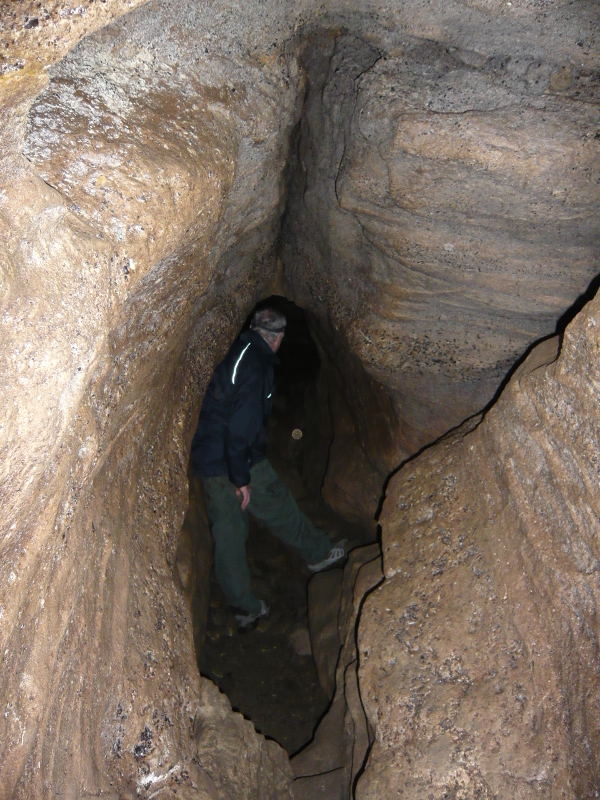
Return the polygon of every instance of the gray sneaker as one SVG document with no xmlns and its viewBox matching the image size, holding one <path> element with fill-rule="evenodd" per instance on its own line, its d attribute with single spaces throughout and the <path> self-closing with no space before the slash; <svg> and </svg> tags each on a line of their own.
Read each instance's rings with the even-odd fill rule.
<svg viewBox="0 0 600 800">
<path fill-rule="evenodd" d="M 321 561 L 315 564 L 309 564 L 308 569 L 312 572 L 320 572 L 327 569 L 345 558 L 346 554 L 345 550 L 345 546 L 347 543 L 347 539 L 343 539 L 334 543 L 327 557 Z"/>
<path fill-rule="evenodd" d="M 261 607 L 260 611 L 255 614 L 237 613 L 233 615 L 236 622 L 239 632 L 247 632 L 253 630 L 256 626 L 260 618 L 268 618 L 270 611 L 270 607 L 261 599 L 260 601 Z"/>
</svg>

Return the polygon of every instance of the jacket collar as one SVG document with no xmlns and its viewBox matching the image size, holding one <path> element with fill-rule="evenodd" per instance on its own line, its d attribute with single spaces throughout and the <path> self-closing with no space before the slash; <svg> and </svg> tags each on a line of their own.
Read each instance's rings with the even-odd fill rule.
<svg viewBox="0 0 600 800">
<path fill-rule="evenodd" d="M 252 329 L 248 329 L 243 331 L 239 338 L 242 342 L 255 344 L 261 348 L 261 351 L 273 358 L 276 364 L 278 360 L 276 355 L 267 343 L 258 332 Z"/>
</svg>

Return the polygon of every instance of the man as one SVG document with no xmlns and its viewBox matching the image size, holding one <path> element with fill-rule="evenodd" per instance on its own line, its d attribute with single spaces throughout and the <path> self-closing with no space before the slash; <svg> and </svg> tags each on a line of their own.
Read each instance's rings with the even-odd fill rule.
<svg viewBox="0 0 600 800">
<path fill-rule="evenodd" d="M 248 534 L 248 512 L 267 525 L 270 531 L 284 542 L 297 548 L 306 560 L 312 572 L 320 571 L 343 559 L 345 554 L 342 542 L 332 547 L 329 537 L 322 531 L 314 527 L 298 507 L 290 491 L 281 481 L 266 457 L 267 440 L 265 427 L 271 412 L 274 387 L 273 367 L 285 332 L 286 317 L 275 309 L 265 308 L 254 313 L 250 329 L 240 335 L 225 358 L 216 368 L 205 396 L 192 446 L 192 461 L 194 472 L 203 479 L 206 504 L 215 546 L 215 568 L 217 578 L 234 612 L 239 630 L 250 630 L 260 618 L 268 616 L 270 608 L 252 593 L 246 555 L 246 542 Z"/>
</svg>

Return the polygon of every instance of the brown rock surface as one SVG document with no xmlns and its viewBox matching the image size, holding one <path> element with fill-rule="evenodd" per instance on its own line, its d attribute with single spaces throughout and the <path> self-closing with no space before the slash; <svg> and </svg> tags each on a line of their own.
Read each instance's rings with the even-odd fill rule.
<svg viewBox="0 0 600 800">
<path fill-rule="evenodd" d="M 287 755 L 277 743 L 256 734 L 251 722 L 238 713 L 232 714 L 231 706 L 226 697 L 208 679 L 202 679 L 202 704 L 195 720 L 195 735 L 197 743 L 197 759 L 216 788 L 215 800 L 228 800 L 232 798 L 239 800 L 293 800 L 292 789 L 292 775 Z"/>
<path fill-rule="evenodd" d="M 2 358 L 1 489 L 3 515 L 0 560 L 0 620 L 1 654 L 0 782 L 2 797 L 82 796 L 101 793 L 109 797 L 149 796 L 163 780 L 180 781 L 179 797 L 195 791 L 193 720 L 201 702 L 200 678 L 195 663 L 189 603 L 179 584 L 182 550 L 177 551 L 185 506 L 186 468 L 191 429 L 207 377 L 254 302 L 266 289 L 283 188 L 280 181 L 296 100 L 294 62 L 286 57 L 236 61 L 233 47 L 221 37 L 228 54 L 202 58 L 192 81 L 182 75 L 206 42 L 191 43 L 172 8 L 155 4 L 92 35 L 55 68 L 51 83 L 30 112 L 25 151 L 30 164 L 22 158 L 26 98 L 13 106 L 12 153 L 0 195 Z M 3 89 L 19 80 L 30 90 L 24 70 L 2 77 Z M 260 797 L 271 789 L 264 773 Z M 256 90 L 250 116 L 245 105 Z M 236 96 L 236 81 L 249 87 Z M 15 98 L 7 91 L 5 112 Z"/>
<path fill-rule="evenodd" d="M 189 487 L 189 504 L 184 519 L 175 554 L 175 566 L 190 607 L 193 625 L 194 642 L 196 653 L 200 653 L 205 637 L 208 616 L 211 569 L 213 565 L 213 542 L 206 514 L 203 495 L 200 482 L 189 469 L 188 473 Z"/>
<path fill-rule="evenodd" d="M 597 795 L 598 707 L 594 699 L 600 672 L 596 626 L 597 605 L 600 598 L 598 531 L 598 361 L 600 300 L 596 297 L 567 329 L 556 361 L 557 338 L 540 344 L 518 370 L 494 408 L 481 420 L 477 418 L 403 468 L 390 483 L 383 521 L 384 584 L 367 598 L 359 629 L 361 696 L 376 739 L 355 796 L 362 799 L 394 796 L 426 799 L 433 797 L 590 798 Z"/>
<path fill-rule="evenodd" d="M 36 0 L 14 0 L 9 3 L 3 3 L 0 9 L 0 76 L 15 74 L 20 78 L 30 75 L 61 58 L 84 36 L 109 23 L 115 18 L 147 2 L 147 0 L 112 0 L 108 2 L 89 2 L 84 5 L 73 0 L 51 0 L 43 3 Z"/>
<path fill-rule="evenodd" d="M 349 34 L 323 35 L 304 57 L 310 82 L 300 132 L 299 155 L 284 228 L 285 272 L 299 302 L 334 330 L 328 348 L 342 375 L 353 375 L 346 393 L 358 427 L 360 443 L 373 465 L 387 472 L 402 459 L 488 403 L 510 366 L 535 339 L 553 332 L 558 319 L 599 271 L 596 211 L 600 198 L 595 177 L 599 165 L 597 81 L 577 60 L 582 48 L 573 48 L 568 67 L 556 65 L 557 49 L 534 54 L 535 47 L 544 47 L 543 37 L 515 54 L 515 41 L 507 37 L 504 50 L 487 48 L 484 32 L 476 44 L 465 35 L 471 17 L 466 14 L 459 30 L 431 38 L 386 40 Z M 579 77 L 572 85 L 564 79 L 574 69 Z M 365 391 L 368 376 L 376 385 Z M 412 29 L 420 18 L 417 4 Z M 381 413 L 373 407 L 379 395 Z"/>
<path fill-rule="evenodd" d="M 341 645 L 338 629 L 338 611 L 340 604 L 342 588 L 342 572 L 338 568 L 331 571 L 315 575 L 311 580 L 308 586 L 308 616 L 311 647 L 317 668 L 320 684 L 328 697 L 332 698 L 335 690 L 335 673 L 338 656 Z"/>
<path fill-rule="evenodd" d="M 560 0 L 413 0 L 403 3 L 199 3 L 183 0 L 30 3 L 1 3 L 0 62 L 0 573 L 0 790 L 6 798 L 176 796 L 272 796 L 285 790 L 285 760 L 215 698 L 206 700 L 195 664 L 189 600 L 189 541 L 182 537 L 189 443 L 205 382 L 252 306 L 276 280 L 307 310 L 341 400 L 332 401 L 334 442 L 324 493 L 354 518 L 371 519 L 382 479 L 400 460 L 486 404 L 509 366 L 534 340 L 546 333 L 597 273 L 598 88 L 597 3 Z M 341 784 L 347 790 L 371 738 L 356 701 L 364 702 L 377 738 L 357 791 L 367 798 L 404 790 L 416 798 L 429 785 L 461 795 L 593 797 L 597 722 L 592 690 L 598 674 L 595 639 L 597 386 L 594 306 L 570 328 L 557 365 L 515 377 L 495 412 L 405 467 L 392 484 L 392 498 L 405 494 L 411 516 L 396 519 L 395 500 L 387 500 L 384 537 L 387 581 L 368 603 L 361 629 L 361 672 L 338 675 L 339 706 L 348 703 Z M 199 759 L 191 721 L 214 700 L 211 713 L 252 778 L 235 777 L 207 739 Z"/>
</svg>

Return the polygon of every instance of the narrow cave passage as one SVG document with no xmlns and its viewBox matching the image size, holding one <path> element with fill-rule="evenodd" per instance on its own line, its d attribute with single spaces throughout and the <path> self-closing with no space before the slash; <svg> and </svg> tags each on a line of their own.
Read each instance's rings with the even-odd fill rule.
<svg viewBox="0 0 600 800">
<path fill-rule="evenodd" d="M 201 673 L 213 680 L 228 697 L 233 707 L 253 722 L 259 732 L 278 741 L 291 756 L 311 740 L 317 722 L 330 704 L 332 679 L 339 648 L 322 646 L 318 622 L 309 623 L 308 585 L 312 576 L 300 554 L 282 543 L 251 515 L 247 554 L 254 592 L 268 603 L 272 613 L 251 632 L 239 633 L 225 596 L 216 579 L 214 568 L 204 568 L 195 602 L 197 660 Z M 268 429 L 268 458 L 313 524 L 327 532 L 333 542 L 346 537 L 350 548 L 372 541 L 376 530 L 342 518 L 326 505 L 320 493 L 333 435 L 330 406 L 327 401 L 327 372 L 300 307 L 282 297 L 274 296 L 261 303 L 282 311 L 289 321 L 275 370 L 276 398 Z M 199 560 L 211 558 L 212 547 L 208 534 L 200 480 L 194 481 L 191 490 L 192 502 L 200 506 L 193 514 L 194 523 L 205 533 L 197 530 L 195 538 L 201 549 Z M 315 642 L 320 649 L 317 668 L 312 652 Z M 330 617 L 337 618 L 337 608 L 330 608 Z M 311 598 L 313 605 L 320 599 L 313 591 Z M 339 585 L 337 576 L 330 577 Z M 341 577 L 341 565 L 336 571 Z"/>
<path fill-rule="evenodd" d="M 598 403 L 599 300 L 561 338 L 534 349 L 497 396 L 498 386 L 522 352 L 547 335 L 586 285 L 598 288 L 598 62 L 596 4 L 457 2 L 367 4 L 111 0 L 87 4 L 66 0 L 35 13 L 25 0 L 14 0 L 3 31 L 0 222 L 0 326 L 4 420 L 0 421 L 2 709 L 0 720 L 0 782 L 3 797 L 197 798 L 257 800 L 466 797 L 528 797 L 555 790 L 569 800 L 597 796 L 600 712 L 592 691 L 598 680 Z M 279 402 L 271 426 L 271 459 L 310 517 L 333 535 L 368 543 L 374 534 L 356 521 L 376 508 L 385 475 L 404 462 L 390 483 L 382 520 L 384 583 L 378 543 L 353 549 L 345 573 L 338 627 L 344 642 L 335 676 L 330 668 L 338 650 L 311 646 L 311 581 L 298 558 L 255 527 L 249 545 L 253 578 L 274 611 L 254 632 L 240 637 L 211 574 L 210 535 L 195 482 L 183 532 L 188 438 L 201 389 L 252 305 L 274 290 L 284 292 L 306 310 L 321 361 L 298 370 L 303 333 L 289 362 L 283 350 Z M 337 692 L 310 745 L 294 759 L 253 730 L 253 725 L 294 753 L 306 742 L 333 693 Z M 498 401 L 477 427 L 455 429 L 493 399 Z M 340 569 L 326 573 L 334 597 Z M 330 516 L 322 497 L 344 516 Z"/>
</svg>

